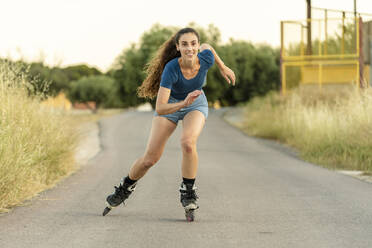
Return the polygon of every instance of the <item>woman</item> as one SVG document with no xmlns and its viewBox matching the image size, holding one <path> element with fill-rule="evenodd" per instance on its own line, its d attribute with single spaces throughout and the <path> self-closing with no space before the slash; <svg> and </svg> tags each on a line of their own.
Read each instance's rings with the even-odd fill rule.
<svg viewBox="0 0 372 248">
<path fill-rule="evenodd" d="M 200 45 L 198 32 L 191 28 L 185 28 L 180 30 L 160 47 L 156 57 L 151 61 L 147 70 L 147 77 L 139 88 L 139 96 L 152 98 L 157 96 L 156 107 L 149 140 L 144 155 L 136 160 L 132 166 L 127 177 L 123 178 L 122 182 L 115 188 L 115 192 L 107 197 L 107 207 L 102 215 L 106 215 L 112 208 L 124 202 L 134 190 L 138 180 L 143 177 L 150 168 L 160 159 L 167 141 L 175 129 L 179 120 L 183 120 L 183 127 L 181 141 L 183 155 L 182 164 L 182 172 L 183 180 L 180 188 L 181 202 L 186 212 L 187 220 L 193 221 L 193 211 L 198 208 L 194 184 L 197 173 L 198 161 L 198 155 L 196 149 L 196 144 L 208 115 L 208 104 L 202 88 L 205 81 L 208 69 L 216 62 L 222 75 L 229 83 L 235 84 L 235 73 L 225 65 L 210 45 L 206 44 Z"/>
</svg>

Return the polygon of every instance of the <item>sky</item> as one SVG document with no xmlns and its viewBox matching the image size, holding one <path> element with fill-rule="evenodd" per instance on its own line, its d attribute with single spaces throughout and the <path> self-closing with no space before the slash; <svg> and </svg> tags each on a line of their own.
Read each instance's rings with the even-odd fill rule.
<svg viewBox="0 0 372 248">
<path fill-rule="evenodd" d="M 182 1 L 172 0 L 60 0 L 0 0 L 0 57 L 16 59 L 22 59 L 29 62 L 38 61 L 43 61 L 50 66 L 65 66 L 83 63 L 97 68 L 104 72 L 108 70 L 118 55 L 132 43 L 137 43 L 143 33 L 147 31 L 156 23 L 166 26 L 173 26 L 186 27 L 190 22 L 194 22 L 199 26 L 207 28 L 209 24 L 213 24 L 220 30 L 223 44 L 230 39 L 251 41 L 256 44 L 265 43 L 275 47 L 280 45 L 280 20 L 298 20 L 306 18 L 306 0 L 261 0 L 257 1 L 245 0 L 230 0 L 226 1 L 208 0 L 186 0 Z M 312 0 L 312 5 L 318 7 L 354 11 L 354 0 Z M 372 0 L 357 0 L 357 11 L 367 13 L 372 13 Z"/>
</svg>

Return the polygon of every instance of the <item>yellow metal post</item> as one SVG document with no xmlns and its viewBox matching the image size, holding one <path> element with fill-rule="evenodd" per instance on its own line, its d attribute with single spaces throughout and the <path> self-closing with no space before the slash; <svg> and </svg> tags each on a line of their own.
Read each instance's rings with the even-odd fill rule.
<svg viewBox="0 0 372 248">
<path fill-rule="evenodd" d="M 325 24 L 324 26 L 325 30 L 325 34 L 324 49 L 324 54 L 327 55 L 327 49 L 328 33 L 328 25 L 327 27 L 328 21 L 328 17 L 327 10 L 325 10 Z"/>
<path fill-rule="evenodd" d="M 360 78 L 360 71 L 359 73 L 360 69 L 360 64 L 358 60 L 357 64 L 356 77 L 356 86 L 358 87 L 359 86 Z"/>
<path fill-rule="evenodd" d="M 322 65 L 323 64 L 319 63 L 318 76 L 319 88 L 321 91 L 322 85 Z M 323 55 L 322 54 L 321 37 L 321 22 L 319 19 L 318 23 L 319 27 L 319 32 L 318 30 L 319 36 L 319 48 L 318 46 L 319 52 L 319 56 Z"/>
<path fill-rule="evenodd" d="M 355 29 L 356 35 L 356 42 L 357 50 L 356 48 L 357 52 L 357 56 L 359 59 L 360 53 L 360 48 L 359 46 L 360 42 L 359 27 L 359 18 L 356 18 L 356 31 Z"/>
<path fill-rule="evenodd" d="M 356 18 L 356 32 L 357 40 L 356 44 L 357 48 L 357 54 L 358 58 L 357 67 L 357 79 L 356 86 L 362 87 L 362 85 L 360 83 L 360 67 L 364 65 L 359 63 L 363 62 L 362 63 L 364 62 L 360 60 L 360 43 L 359 26 L 359 18 Z"/>
<path fill-rule="evenodd" d="M 283 62 L 281 66 L 282 68 L 282 94 L 285 95 L 286 93 L 286 68 L 284 62 Z"/>
<path fill-rule="evenodd" d="M 370 58 L 369 73 L 369 82 L 368 86 L 369 88 L 372 84 L 372 40 L 370 40 L 369 47 Z"/>
<path fill-rule="evenodd" d="M 301 23 L 301 39 L 300 50 L 300 54 L 301 60 L 304 60 L 304 32 L 303 34 L 304 30 L 304 27 Z M 303 82 L 304 65 L 302 64 L 301 63 L 300 70 L 300 83 Z"/>
<path fill-rule="evenodd" d="M 322 75 L 323 77 L 322 72 L 322 63 L 319 63 L 318 75 L 319 87 L 320 91 L 322 88 Z"/>
<path fill-rule="evenodd" d="M 285 94 L 286 90 L 286 77 L 285 72 L 284 59 L 285 55 L 284 38 L 284 24 L 282 20 L 281 22 L 281 55 L 280 61 L 281 65 L 281 83 L 282 89 L 281 87 L 282 93 L 283 94 Z"/>
<path fill-rule="evenodd" d="M 303 38 L 304 40 L 303 30 L 303 26 L 301 23 L 301 36 L 300 51 L 300 55 L 301 57 L 304 56 L 304 43 Z"/>
<path fill-rule="evenodd" d="M 318 34 L 319 35 L 318 38 L 319 40 L 318 47 L 319 50 L 318 53 L 320 57 L 322 55 L 322 51 L 321 38 L 321 22 L 322 21 L 318 20 L 318 27 L 319 25 L 318 29 L 319 27 Z"/>
<path fill-rule="evenodd" d="M 286 56 L 285 52 L 284 39 L 284 24 L 282 20 L 281 22 L 281 55 L 282 57 Z"/>
</svg>

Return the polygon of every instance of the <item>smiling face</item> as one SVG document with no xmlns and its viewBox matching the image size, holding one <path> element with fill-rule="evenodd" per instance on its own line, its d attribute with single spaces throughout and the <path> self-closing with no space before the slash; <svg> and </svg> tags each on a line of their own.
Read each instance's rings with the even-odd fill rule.
<svg viewBox="0 0 372 248">
<path fill-rule="evenodd" d="M 182 59 L 186 61 L 193 61 L 197 56 L 200 45 L 198 38 L 194 33 L 190 32 L 191 33 L 186 33 L 180 36 L 178 43 L 177 45 L 176 43 L 177 50 L 180 51 Z"/>
</svg>

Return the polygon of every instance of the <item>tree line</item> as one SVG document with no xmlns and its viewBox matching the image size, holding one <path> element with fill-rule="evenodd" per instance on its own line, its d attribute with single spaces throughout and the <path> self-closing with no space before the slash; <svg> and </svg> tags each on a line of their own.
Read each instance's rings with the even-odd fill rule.
<svg viewBox="0 0 372 248">
<path fill-rule="evenodd" d="M 29 69 L 29 75 L 33 78 L 33 82 L 37 82 L 41 85 L 35 85 L 35 88 L 45 89 L 45 81 L 48 85 L 46 91 L 47 95 L 56 95 L 61 91 L 65 92 L 69 99 L 73 102 L 95 101 L 98 107 L 110 108 L 115 107 L 127 107 L 134 106 L 150 100 L 139 98 L 136 93 L 137 88 L 145 78 L 145 67 L 153 57 L 160 46 L 181 27 L 173 26 L 163 26 L 159 24 L 155 24 L 147 31 L 143 33 L 138 43 L 132 44 L 118 55 L 108 72 L 104 73 L 97 69 L 86 65 L 79 65 L 62 68 L 58 67 L 49 67 L 41 62 L 32 63 L 27 65 Z M 248 101 L 253 97 L 263 95 L 270 91 L 279 89 L 279 62 L 280 56 L 279 49 L 264 45 L 255 45 L 250 42 L 232 39 L 226 44 L 221 44 L 221 34 L 218 28 L 211 24 L 207 28 L 203 28 L 193 23 L 188 24 L 199 32 L 201 43 L 208 43 L 212 45 L 221 58 L 236 74 L 236 87 L 230 86 L 221 75 L 216 64 L 210 69 L 207 78 L 207 83 L 204 88 L 209 102 L 213 103 L 218 100 L 222 106 L 231 106 Z M 154 105 L 154 100 L 150 101 Z"/>
</svg>

